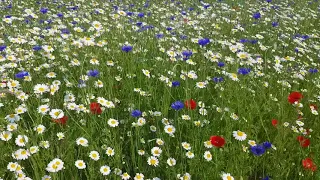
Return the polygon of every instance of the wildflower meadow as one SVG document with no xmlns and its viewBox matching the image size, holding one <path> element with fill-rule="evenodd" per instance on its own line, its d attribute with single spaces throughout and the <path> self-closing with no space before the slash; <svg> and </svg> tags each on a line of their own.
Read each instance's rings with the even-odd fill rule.
<svg viewBox="0 0 320 180">
<path fill-rule="evenodd" d="M 320 150 L 320 120 L 319 116 L 320 96 L 320 0 L 79 0 L 0 0 L 0 180 L 11 180 L 173 180 L 319 180 Z"/>
</svg>

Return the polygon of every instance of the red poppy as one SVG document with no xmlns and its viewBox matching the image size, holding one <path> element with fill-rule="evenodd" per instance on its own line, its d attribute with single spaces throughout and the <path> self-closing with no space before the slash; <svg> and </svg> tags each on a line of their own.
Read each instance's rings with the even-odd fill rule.
<svg viewBox="0 0 320 180">
<path fill-rule="evenodd" d="M 294 104 L 296 102 L 298 102 L 302 97 L 303 99 L 303 95 L 299 92 L 292 92 L 288 97 L 288 99 L 289 103 Z"/>
<path fill-rule="evenodd" d="M 96 102 L 92 102 L 90 105 L 90 110 L 92 114 L 101 114 L 102 112 L 100 104 Z"/>
<path fill-rule="evenodd" d="M 300 141 L 300 145 L 305 148 L 306 146 L 307 148 L 310 144 L 310 139 L 306 138 L 304 140 Z"/>
<path fill-rule="evenodd" d="M 278 123 L 278 120 L 276 119 L 272 119 L 272 122 L 271 122 L 274 127 L 276 127 Z"/>
<path fill-rule="evenodd" d="M 304 147 L 308 147 L 310 144 L 310 139 L 306 138 L 302 136 L 298 136 L 297 139 L 300 143 L 301 146 Z"/>
<path fill-rule="evenodd" d="M 298 136 L 297 139 L 300 143 L 304 138 L 303 136 Z"/>
<path fill-rule="evenodd" d="M 223 137 L 219 136 L 211 136 L 210 139 L 212 145 L 219 148 L 219 147 L 223 147 L 225 143 L 225 139 Z"/>
<path fill-rule="evenodd" d="M 69 117 L 65 116 L 59 119 L 53 119 L 53 120 L 55 123 L 65 125 L 68 119 L 68 118 Z"/>
<path fill-rule="evenodd" d="M 312 171 L 316 171 L 317 167 L 316 166 L 313 162 L 311 158 L 306 158 L 302 160 L 302 164 L 304 168 Z"/>
<path fill-rule="evenodd" d="M 195 109 L 197 105 L 196 101 L 195 101 L 192 99 L 185 101 L 185 104 L 186 108 L 193 110 Z"/>
</svg>

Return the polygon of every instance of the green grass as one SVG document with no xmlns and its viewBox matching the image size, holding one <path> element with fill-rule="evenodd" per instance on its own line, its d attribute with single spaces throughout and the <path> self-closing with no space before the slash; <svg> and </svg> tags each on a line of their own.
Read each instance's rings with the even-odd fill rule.
<svg viewBox="0 0 320 180">
<path fill-rule="evenodd" d="M 143 8 L 144 2 L 129 1 L 117 2 L 102 1 L 95 5 L 90 1 L 61 2 L 57 3 L 47 2 L 40 3 L 24 1 L 13 3 L 11 9 L 5 9 L 0 12 L 2 18 L 9 15 L 23 19 L 13 20 L 11 24 L 1 21 L 1 37 L 6 48 L 0 54 L 8 59 L 0 62 L 1 81 L 19 81 L 20 88 L 3 87 L 4 90 L 17 91 L 14 95 L 3 95 L 0 101 L 4 106 L 0 108 L 0 132 L 8 131 L 8 121 L 5 116 L 16 113 L 15 109 L 24 104 L 28 111 L 21 114 L 17 130 L 12 132 L 12 138 L 8 141 L 0 140 L 0 177 L 6 180 L 16 179 L 17 172 L 36 180 L 48 175 L 53 179 L 121 179 L 120 175 L 115 173 L 115 168 L 128 173 L 133 179 L 136 173 L 142 173 L 146 179 L 159 178 L 167 180 L 175 179 L 189 173 L 192 179 L 221 179 L 221 173 L 229 173 L 236 179 L 262 179 L 268 176 L 275 180 L 291 179 L 320 179 L 320 174 L 304 168 L 302 164 L 303 159 L 310 157 L 316 165 L 320 164 L 318 152 L 320 135 L 319 115 L 313 115 L 309 106 L 313 104 L 319 106 L 319 95 L 320 82 L 319 73 L 308 73 L 310 68 L 319 69 L 319 3 L 314 1 L 310 4 L 304 0 L 288 6 L 288 1 L 274 1 L 270 4 L 264 1 L 232 2 L 234 1 L 211 2 L 211 7 L 204 9 L 198 1 L 184 1 L 181 5 L 165 4 L 161 1 L 151 1 L 148 8 Z M 38 111 L 38 107 L 47 103 L 50 109 L 61 109 L 68 118 L 66 125 L 56 124 L 49 114 L 41 115 Z M 257 44 L 244 43 L 242 52 L 247 52 L 255 61 L 261 56 L 261 63 L 248 64 L 250 58 L 241 59 L 228 48 L 239 43 L 240 39 L 258 40 Z M 98 96 L 114 102 L 116 108 L 105 108 L 101 115 L 91 114 L 90 109 L 90 102 L 97 102 Z M 46 84 L 50 86 L 55 80 L 61 81 L 58 91 L 53 94 L 47 93 L 38 96 L 33 89 L 38 84 Z M 260 156 L 255 156 L 250 150 L 249 139 L 259 144 L 268 141 L 274 146 Z M 11 154 L 20 149 L 27 149 L 36 145 L 40 150 L 25 160 L 15 160 Z M 171 107 L 172 102 L 194 99 L 198 104 L 196 110 L 184 109 L 177 111 Z M 86 37 L 94 37 L 96 43 L 104 40 L 108 43 L 104 46 L 84 46 L 80 48 L 72 44 Z M 227 143 L 221 148 L 208 148 L 203 144 L 215 135 L 223 136 Z M 64 169 L 56 173 L 46 172 L 46 167 L 55 157 L 64 161 Z M 174 51 L 177 55 L 186 50 L 191 50 L 194 66 L 181 58 L 169 58 L 168 50 Z M 158 158 L 160 164 L 156 167 L 148 165 L 148 158 L 152 156 L 151 148 L 160 147 L 162 152 Z M 304 96 L 299 102 L 304 107 L 296 107 L 288 102 L 288 95 L 294 91 L 301 92 Z M 90 77 L 85 81 L 86 87 L 78 88 L 79 79 L 89 71 L 96 69 L 100 71 L 99 77 Z M 75 97 L 74 104 L 83 106 L 86 110 L 81 111 L 71 110 L 64 98 L 68 93 Z M 130 115 L 134 108 L 142 111 L 146 123 L 141 126 L 132 126 L 138 119 Z M 36 45 L 50 45 L 55 49 L 50 54 L 56 58 L 51 59 L 43 54 L 45 50 L 35 51 L 31 49 Z M 302 130 L 313 129 L 309 135 L 293 131 L 292 126 L 299 128 L 296 122 L 301 111 L 303 119 Z M 114 12 L 113 5 L 117 5 L 119 10 L 135 12 L 133 16 L 121 16 L 117 19 L 111 19 Z M 20 147 L 14 142 L 18 135 L 26 135 L 29 141 L 24 147 Z M 303 148 L 296 139 L 300 134 L 311 140 L 310 146 Z M 23 167 L 22 171 L 10 172 L 6 166 L 11 162 L 16 162 Z M 29 18 L 29 24 L 25 23 L 24 9 L 33 9 L 30 11 L 38 15 L 37 19 Z M 165 132 L 165 117 L 176 130 L 173 137 Z M 187 151 L 182 146 L 183 141 L 189 143 L 194 154 L 194 158 L 186 158 Z M 243 131 L 247 136 L 246 140 L 238 141 L 233 136 L 233 131 Z M 16 78 L 15 74 L 21 71 L 29 72 L 31 81 Z M 100 174 L 100 167 L 104 165 L 110 166 L 112 172 L 107 177 Z M 104 30 L 98 35 L 91 24 L 95 21 L 101 22 Z M 155 28 L 139 32 L 136 22 L 142 22 Z M 86 147 L 77 145 L 76 140 L 80 137 L 86 138 L 90 144 Z M 121 47 L 127 42 L 133 46 L 133 50 L 128 53 L 121 51 Z M 90 151 L 99 151 L 100 159 L 96 162 L 89 157 Z M 196 41 L 202 38 L 212 39 L 208 45 L 201 47 Z M 76 160 L 83 160 L 86 164 L 86 169 L 78 169 L 75 165 Z M 109 118 L 119 120 L 119 126 L 113 128 L 108 125 Z M 41 124 L 47 128 L 43 134 L 39 134 L 33 129 Z M 69 38 L 61 39 L 61 30 L 67 28 L 70 32 Z M 250 73 L 246 75 L 238 74 L 238 68 L 250 68 Z M 28 93 L 29 97 L 25 102 L 18 99 L 20 92 Z M 21 44 L 13 42 L 11 38 L 24 38 L 27 43 Z M 309 35 L 309 39 L 297 41 L 296 34 Z M 187 78 L 186 73 L 194 70 L 198 79 Z M 169 166 L 166 160 L 171 157 L 176 160 L 176 166 Z M 113 148 L 115 152 L 114 156 L 107 156 L 106 151 L 107 147 Z M 212 154 L 212 160 L 208 161 L 203 157 L 206 150 Z M 205 88 L 198 88 L 195 83 L 208 81 Z M 87 30 L 91 27 L 92 31 L 76 32 L 74 27 L 80 27 Z M 203 108 L 208 112 L 202 116 L 200 112 L 200 102 L 204 103 Z M 261 11 L 261 19 L 255 20 L 251 15 Z M 223 77 L 225 81 L 217 83 L 213 81 L 213 77 Z M 56 72 L 56 78 L 46 78 L 48 72 Z M 276 71 L 277 58 L 281 61 L 282 69 Z M 57 132 L 62 132 L 66 137 L 62 140 L 58 140 Z M 79 66 L 69 65 L 74 58 L 80 62 Z M 46 148 L 41 147 L 41 141 L 48 141 L 50 146 Z M 150 70 L 151 78 L 146 77 L 141 70 Z M 97 59 L 101 65 L 94 65 L 89 62 L 93 58 Z M 147 95 L 135 92 L 133 88 L 141 88 Z M 103 87 L 97 88 L 94 83 L 99 80 L 103 83 Z M 45 29 L 49 26 L 57 31 L 50 34 Z M 181 83 L 179 87 L 171 87 L 173 80 Z M 67 9 L 76 5 L 80 6 L 76 12 Z M 231 80 L 230 73 L 235 73 L 239 80 Z M 39 10 L 44 7 L 48 8 L 48 13 L 42 14 Z M 103 8 L 104 14 L 90 13 Z M 141 18 L 137 17 L 138 12 L 145 12 L 145 17 Z M 272 119 L 278 119 L 277 127 L 272 126 Z M 210 52 L 217 54 L 220 58 L 210 58 Z M 164 38 L 158 39 L 154 36 L 160 33 L 164 34 Z M 243 31 L 233 29 L 238 25 L 244 27 Z M 279 27 L 272 27 L 271 22 L 279 22 Z M 8 55 L 16 57 L 16 61 L 9 61 Z M 41 28 L 39 33 L 31 31 L 35 27 Z M 161 116 L 153 116 L 151 112 L 161 112 Z M 52 20 L 52 23 L 41 23 L 40 20 Z M 279 6 L 279 10 L 273 10 L 271 4 Z M 165 144 L 157 145 L 157 139 L 161 139 Z M 63 18 L 56 18 L 57 13 L 63 13 Z M 225 62 L 223 67 L 218 67 L 217 62 Z M 188 115 L 191 120 L 184 120 L 182 115 Z M 139 155 L 138 150 L 145 150 L 145 155 Z M 188 12 L 187 16 L 180 15 L 182 10 Z M 108 66 L 107 61 L 113 61 L 114 66 Z M 9 69 L 10 63 L 15 63 L 16 67 Z M 80 19 L 76 24 L 72 24 L 76 17 Z M 237 115 L 239 119 L 233 120 L 231 115 Z M 173 27 L 172 32 L 166 31 L 167 27 Z M 9 4 L 2 2 L 1 7 L 4 8 Z M 186 35 L 188 39 L 181 39 L 180 35 Z M 126 10 L 132 2 L 136 5 Z M 261 39 L 257 38 L 256 34 L 263 35 Z M 294 51 L 297 47 L 301 48 L 298 53 Z M 189 11 L 188 7 L 194 7 L 194 11 Z M 195 125 L 196 121 L 200 121 L 200 126 Z M 285 60 L 286 56 L 295 60 Z M 155 133 L 149 128 L 156 128 Z M 169 18 L 175 16 L 174 21 Z M 285 122 L 291 124 L 286 127 Z"/>
</svg>

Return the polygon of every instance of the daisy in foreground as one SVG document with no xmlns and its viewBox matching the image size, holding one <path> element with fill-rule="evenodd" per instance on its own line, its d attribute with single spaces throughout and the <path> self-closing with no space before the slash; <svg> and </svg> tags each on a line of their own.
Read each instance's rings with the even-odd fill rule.
<svg viewBox="0 0 320 180">
<path fill-rule="evenodd" d="M 86 165 L 84 161 L 82 160 L 78 160 L 75 162 L 75 166 L 79 169 L 85 169 L 86 167 Z"/>
<path fill-rule="evenodd" d="M 234 177 L 229 174 L 231 173 L 223 173 L 221 176 L 223 180 L 234 180 Z"/>
<path fill-rule="evenodd" d="M 233 136 L 236 140 L 243 141 L 247 138 L 247 136 L 244 132 L 237 130 L 239 131 L 233 131 Z"/>
<path fill-rule="evenodd" d="M 47 166 L 46 170 L 49 172 L 57 172 L 63 169 L 64 162 L 60 159 L 56 158 L 52 160 Z"/>
</svg>

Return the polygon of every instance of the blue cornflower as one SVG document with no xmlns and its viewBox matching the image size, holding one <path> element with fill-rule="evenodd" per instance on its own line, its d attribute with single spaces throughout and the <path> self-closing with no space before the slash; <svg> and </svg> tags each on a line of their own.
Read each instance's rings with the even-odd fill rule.
<svg viewBox="0 0 320 180">
<path fill-rule="evenodd" d="M 253 14 L 253 18 L 257 19 L 261 18 L 261 16 L 260 12 L 255 13 Z"/>
<path fill-rule="evenodd" d="M 98 77 L 99 75 L 99 71 L 97 70 L 89 70 L 87 74 L 89 76 L 94 77 Z"/>
<path fill-rule="evenodd" d="M 258 43 L 258 40 L 251 40 L 250 42 L 251 44 L 255 44 Z"/>
<path fill-rule="evenodd" d="M 250 40 L 244 39 L 240 39 L 239 43 L 240 42 L 241 43 L 245 43 L 249 41 Z"/>
<path fill-rule="evenodd" d="M 171 104 L 171 108 L 175 109 L 176 110 L 180 110 L 184 108 L 184 103 L 180 101 L 177 101 Z"/>
<path fill-rule="evenodd" d="M 203 7 L 206 9 L 210 7 L 210 5 L 204 5 Z"/>
<path fill-rule="evenodd" d="M 270 180 L 270 178 L 271 177 L 267 176 L 266 177 L 261 180 Z"/>
<path fill-rule="evenodd" d="M 239 68 L 238 70 L 238 74 L 246 75 L 246 74 L 250 73 L 251 69 L 249 68 Z"/>
<path fill-rule="evenodd" d="M 139 110 L 134 110 L 131 112 L 131 116 L 136 117 L 140 117 L 142 114 L 143 113 Z"/>
<path fill-rule="evenodd" d="M 142 24 L 142 22 L 137 22 L 136 24 L 137 26 L 141 26 Z"/>
<path fill-rule="evenodd" d="M 70 31 L 66 28 L 62 29 L 61 28 L 61 33 L 64 34 L 70 34 Z"/>
<path fill-rule="evenodd" d="M 272 26 L 275 27 L 277 27 L 279 25 L 278 22 L 272 22 Z"/>
<path fill-rule="evenodd" d="M 57 15 L 60 19 L 61 17 L 62 19 L 63 15 L 62 13 L 58 13 Z"/>
<path fill-rule="evenodd" d="M 33 50 L 38 51 L 42 49 L 43 48 L 39 45 L 37 45 L 33 47 Z"/>
<path fill-rule="evenodd" d="M 266 0 L 267 3 L 271 3 L 273 1 L 271 0 Z"/>
<path fill-rule="evenodd" d="M 48 12 L 48 8 L 41 8 L 40 11 L 42 14 L 46 14 Z"/>
<path fill-rule="evenodd" d="M 74 11 L 78 9 L 80 7 L 77 6 L 73 6 L 75 7 L 66 8 L 69 10 L 73 10 Z"/>
<path fill-rule="evenodd" d="M 224 78 L 222 77 L 214 77 L 212 80 L 217 83 L 225 81 L 224 80 Z"/>
<path fill-rule="evenodd" d="M 138 14 L 138 17 L 143 18 L 144 16 L 144 12 L 143 14 L 142 12 Z"/>
<path fill-rule="evenodd" d="M 178 81 L 173 81 L 172 84 L 173 87 L 176 87 L 180 86 L 180 82 Z"/>
<path fill-rule="evenodd" d="M 183 40 L 189 38 L 185 35 L 181 35 L 180 38 L 181 39 Z"/>
<path fill-rule="evenodd" d="M 319 71 L 315 68 L 310 68 L 309 71 L 311 73 L 317 73 Z"/>
<path fill-rule="evenodd" d="M 269 142 L 267 141 L 263 143 L 264 148 L 266 149 L 270 149 L 272 146 L 273 145 Z"/>
<path fill-rule="evenodd" d="M 220 67 L 224 67 L 225 65 L 225 63 L 223 62 L 218 62 L 217 66 L 218 65 Z"/>
<path fill-rule="evenodd" d="M 170 31 L 174 28 L 170 27 L 167 27 L 166 30 L 168 31 Z"/>
<path fill-rule="evenodd" d="M 199 39 L 198 42 L 199 45 L 204 46 L 210 43 L 210 40 L 207 38 L 203 38 L 205 39 Z"/>
<path fill-rule="evenodd" d="M 182 52 L 183 58 L 184 60 L 188 60 L 191 56 L 193 53 L 192 51 L 186 50 L 188 51 L 184 51 Z"/>
<path fill-rule="evenodd" d="M 305 40 L 309 39 L 309 36 L 308 35 L 304 35 L 301 37 Z"/>
<path fill-rule="evenodd" d="M 250 149 L 253 154 L 257 156 L 260 156 L 264 154 L 266 150 L 265 150 L 264 146 L 260 145 L 255 145 L 257 146 L 251 146 L 251 148 Z"/>
<path fill-rule="evenodd" d="M 157 34 L 156 37 L 157 38 L 159 39 L 164 37 L 164 34 Z"/>
<path fill-rule="evenodd" d="M 192 51 L 188 50 L 184 51 L 182 53 L 183 56 L 189 57 L 194 53 Z"/>
<path fill-rule="evenodd" d="M 127 14 L 126 12 L 127 16 L 132 16 L 133 14 L 133 12 L 127 12 Z"/>
<path fill-rule="evenodd" d="M 29 73 L 25 71 L 22 71 L 20 72 L 16 74 L 15 73 L 15 77 L 20 79 L 24 78 L 24 77 L 29 75 Z"/>
<path fill-rule="evenodd" d="M 4 51 L 5 50 L 7 46 L 5 45 L 1 45 L 0 47 L 0 51 Z"/>
<path fill-rule="evenodd" d="M 127 53 L 133 49 L 133 47 L 129 45 L 125 45 L 122 47 L 122 51 L 127 52 Z"/>
</svg>

